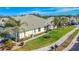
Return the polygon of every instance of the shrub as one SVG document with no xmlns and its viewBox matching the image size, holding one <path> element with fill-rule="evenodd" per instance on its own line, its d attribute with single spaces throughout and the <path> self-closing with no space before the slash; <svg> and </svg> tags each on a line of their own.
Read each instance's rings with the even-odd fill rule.
<svg viewBox="0 0 79 59">
<path fill-rule="evenodd" d="M 8 50 L 10 50 L 13 46 L 12 40 L 10 39 L 8 39 L 3 42 L 5 46 L 7 49 Z"/>
<path fill-rule="evenodd" d="M 42 37 L 47 38 L 51 38 L 50 35 L 45 35 Z"/>
<path fill-rule="evenodd" d="M 49 48 L 54 49 L 54 47 L 52 46 Z"/>
<path fill-rule="evenodd" d="M 15 21 L 11 20 L 8 20 L 5 25 L 7 27 L 13 27 L 17 25 Z"/>
<path fill-rule="evenodd" d="M 1 32 L 0 35 L 1 37 L 5 37 L 5 35 L 9 32 Z"/>
<path fill-rule="evenodd" d="M 24 42 L 22 42 L 18 45 L 21 46 L 25 45 L 24 44 Z"/>
</svg>

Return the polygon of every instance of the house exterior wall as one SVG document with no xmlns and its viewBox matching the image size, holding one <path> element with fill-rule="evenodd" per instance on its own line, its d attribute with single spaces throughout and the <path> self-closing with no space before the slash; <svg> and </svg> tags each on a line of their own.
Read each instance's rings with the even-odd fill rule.
<svg viewBox="0 0 79 59">
<path fill-rule="evenodd" d="M 46 30 L 44 27 L 40 28 L 40 32 L 38 28 L 36 29 L 35 29 L 28 31 L 19 33 L 19 38 L 21 39 L 26 37 L 30 37 L 32 35 L 38 34 L 46 31 Z M 53 29 L 53 27 L 54 26 L 50 25 L 50 29 Z"/>
<path fill-rule="evenodd" d="M 51 24 L 49 28 L 52 29 L 54 28 Z"/>
<path fill-rule="evenodd" d="M 40 31 L 37 30 L 39 29 L 33 29 L 35 30 L 28 31 L 24 33 L 24 32 L 19 33 L 19 37 L 20 39 L 31 36 L 32 35 L 38 34 L 44 32 L 45 31 L 44 28 L 40 28 Z"/>
<path fill-rule="evenodd" d="M 20 33 L 19 34 L 19 39 L 24 38 L 24 33 L 22 32 Z"/>
</svg>

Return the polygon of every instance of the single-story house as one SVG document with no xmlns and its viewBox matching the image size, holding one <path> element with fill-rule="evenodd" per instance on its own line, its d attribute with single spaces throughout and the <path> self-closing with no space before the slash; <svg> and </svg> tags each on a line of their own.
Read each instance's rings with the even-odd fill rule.
<svg viewBox="0 0 79 59">
<path fill-rule="evenodd" d="M 44 19 L 40 17 L 32 15 L 24 15 L 26 16 L 21 16 L 13 17 L 17 20 L 20 20 L 21 21 L 21 25 L 20 30 L 18 36 L 20 39 L 34 35 L 44 32 L 50 29 L 53 29 L 53 26 L 51 22 L 53 19 L 53 17 L 47 18 L 49 19 Z"/>
</svg>

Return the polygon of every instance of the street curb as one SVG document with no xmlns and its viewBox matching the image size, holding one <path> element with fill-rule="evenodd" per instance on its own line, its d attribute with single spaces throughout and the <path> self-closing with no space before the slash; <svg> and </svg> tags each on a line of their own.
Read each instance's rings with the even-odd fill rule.
<svg viewBox="0 0 79 59">
<path fill-rule="evenodd" d="M 72 41 L 63 51 L 68 51 L 74 46 L 77 41 L 77 37 L 79 36 L 79 32 Z"/>
</svg>

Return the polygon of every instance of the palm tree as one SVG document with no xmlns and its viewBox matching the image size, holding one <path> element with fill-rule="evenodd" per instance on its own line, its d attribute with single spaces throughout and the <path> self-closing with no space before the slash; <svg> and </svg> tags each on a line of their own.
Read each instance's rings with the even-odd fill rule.
<svg viewBox="0 0 79 59">
<path fill-rule="evenodd" d="M 62 17 L 55 17 L 53 21 L 54 22 L 54 26 L 60 27 L 64 26 L 64 24 L 68 23 L 68 18 L 64 17 L 60 16 Z"/>
<path fill-rule="evenodd" d="M 17 25 L 16 27 L 15 25 L 15 37 L 16 37 L 15 41 L 18 42 L 16 41 L 20 38 L 18 38 L 18 34 L 20 29 L 21 23 L 20 21 L 16 21 Z"/>
<path fill-rule="evenodd" d="M 20 38 L 18 38 L 19 28 L 17 25 L 15 28 L 15 39 L 16 37 L 15 41 L 18 42 L 16 41 Z"/>
<path fill-rule="evenodd" d="M 24 33 L 24 37 L 26 37 L 26 32 L 24 28 L 22 29 Z"/>
<path fill-rule="evenodd" d="M 55 28 L 55 26 L 59 27 L 60 25 L 60 17 L 55 17 L 53 21 L 54 25 Z"/>
<path fill-rule="evenodd" d="M 68 21 L 69 20 L 65 17 L 62 17 L 61 20 L 61 26 L 65 26 Z"/>
</svg>

